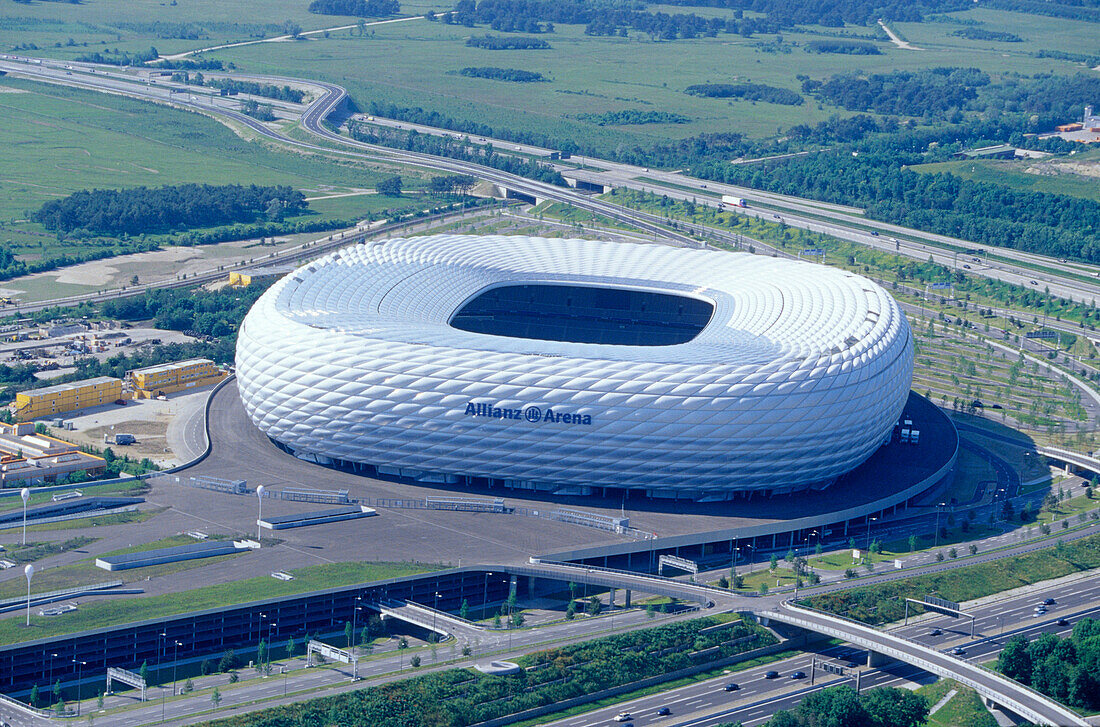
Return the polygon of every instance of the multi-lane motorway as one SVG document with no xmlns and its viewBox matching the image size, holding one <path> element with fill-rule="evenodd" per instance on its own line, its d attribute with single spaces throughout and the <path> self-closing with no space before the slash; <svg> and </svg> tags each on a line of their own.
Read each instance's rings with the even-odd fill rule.
<svg viewBox="0 0 1100 727">
<path fill-rule="evenodd" d="M 247 127 L 253 132 L 286 145 L 329 153 L 384 158 L 427 168 L 475 176 L 536 199 L 562 202 L 623 222 L 683 244 L 696 245 L 698 239 L 669 229 L 662 217 L 611 204 L 574 190 L 531 180 L 477 164 L 354 141 L 326 127 L 325 121 L 346 102 L 345 89 L 330 83 L 270 76 L 271 82 L 308 84 L 318 89 L 318 95 L 301 115 L 301 126 L 334 146 L 323 146 L 294 139 L 236 110 L 237 102 L 158 79 L 145 78 L 109 67 L 9 56 L 0 57 L 0 70 L 44 81 L 121 94 L 189 108 Z M 925 260 L 929 257 L 944 264 L 958 265 L 958 250 L 975 246 L 966 241 L 865 219 L 850 208 L 698 180 L 676 172 L 663 172 L 586 158 L 611 176 L 607 184 L 659 191 L 675 198 L 713 199 L 720 194 L 746 195 L 783 209 L 780 213 L 748 209 L 739 212 L 781 219 L 785 223 Z M 974 267 L 970 273 L 1034 288 L 1050 289 L 1050 294 L 1078 300 L 1092 300 L 1100 294 L 1100 283 L 1081 278 L 1100 271 L 1088 265 L 1067 265 L 1046 257 L 1004 248 L 987 248 L 994 258 Z"/>
<path fill-rule="evenodd" d="M 867 654 L 846 644 L 822 649 L 743 671 L 730 673 L 679 688 L 597 709 L 577 716 L 547 723 L 548 727 L 602 727 L 615 724 L 616 714 L 627 711 L 637 727 L 707 727 L 724 722 L 740 721 L 747 727 L 761 724 L 779 709 L 791 709 L 810 691 L 843 684 L 854 686 L 854 674 L 861 671 L 860 687 L 903 686 L 933 681 L 935 677 L 914 667 L 894 662 L 877 669 L 865 666 Z M 1031 639 L 1046 632 L 1066 637 L 1080 618 L 1100 618 L 1100 575 L 1085 579 L 1069 581 L 1047 589 L 1032 588 L 1008 598 L 986 599 L 968 610 L 975 615 L 976 639 L 970 639 L 970 621 L 938 615 L 898 629 L 894 632 L 946 652 L 959 645 L 966 653 L 960 657 L 976 664 L 995 659 L 1007 638 L 1020 633 Z M 811 661 L 825 661 L 846 669 L 842 678 L 819 670 L 810 687 Z M 1057 601 L 1044 616 L 1035 615 L 1035 606 L 1049 596 Z M 800 671 L 807 675 L 805 679 L 792 679 L 791 674 Z M 728 683 L 737 683 L 737 691 L 724 691 Z M 660 708 L 669 707 L 672 715 L 658 715 Z M 768 679 L 768 671 L 778 671 L 779 677 Z M 1057 624 L 1063 617 L 1069 625 Z"/>
</svg>

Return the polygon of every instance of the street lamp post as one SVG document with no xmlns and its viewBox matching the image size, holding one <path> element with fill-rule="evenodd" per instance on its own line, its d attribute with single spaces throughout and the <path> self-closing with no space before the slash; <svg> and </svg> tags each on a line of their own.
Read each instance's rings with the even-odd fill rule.
<svg viewBox="0 0 1100 727">
<path fill-rule="evenodd" d="M 178 660 L 178 647 L 183 644 L 177 640 L 174 643 L 173 666 L 172 693 L 174 697 L 176 694 L 176 672 Z"/>
<path fill-rule="evenodd" d="M 22 538 L 22 545 L 26 546 L 26 530 L 27 508 L 30 492 L 29 488 L 24 487 L 20 491 L 20 495 L 23 505 L 23 515 Z"/>
<path fill-rule="evenodd" d="M 488 577 L 493 575 L 492 571 L 485 574 L 483 585 L 483 604 L 482 615 L 484 618 L 484 614 L 487 608 L 487 581 Z"/>
<path fill-rule="evenodd" d="M 866 539 L 868 552 L 870 549 L 870 536 L 871 524 L 879 518 L 876 517 L 868 517 L 867 526 L 867 534 Z"/>
<path fill-rule="evenodd" d="M 262 519 L 262 502 L 264 493 L 266 488 L 262 485 L 259 485 L 256 490 L 258 501 L 257 533 L 257 542 L 259 542 L 261 537 L 261 529 L 260 522 Z"/>
<path fill-rule="evenodd" d="M 287 669 L 284 664 L 282 667 L 282 674 L 284 677 L 284 697 L 288 696 L 287 695 Z"/>
<path fill-rule="evenodd" d="M 352 632 L 351 645 L 354 649 L 356 645 L 357 635 L 357 616 L 362 606 L 361 605 L 362 595 L 355 597 L 356 604 L 353 610 L 353 627 Z"/>
<path fill-rule="evenodd" d="M 25 577 L 27 581 L 27 603 L 26 626 L 30 627 L 30 610 L 31 606 L 30 589 L 31 580 L 35 570 L 33 564 L 26 564 L 24 571 Z"/>
<path fill-rule="evenodd" d="M 934 543 L 934 547 L 938 547 L 938 541 L 940 526 L 939 527 L 941 509 L 946 506 L 946 503 L 937 503 L 936 520 Z"/>
<path fill-rule="evenodd" d="M 77 715 L 79 716 L 81 712 L 81 701 L 80 690 L 82 674 L 82 666 L 87 664 L 87 662 L 75 659 L 72 659 L 72 663 L 77 664 L 78 668 L 78 677 L 76 687 Z"/>
</svg>

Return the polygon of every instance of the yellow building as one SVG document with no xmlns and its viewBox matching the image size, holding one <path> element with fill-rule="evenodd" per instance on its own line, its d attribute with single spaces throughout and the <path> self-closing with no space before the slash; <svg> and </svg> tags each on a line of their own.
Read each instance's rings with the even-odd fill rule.
<svg viewBox="0 0 1100 727">
<path fill-rule="evenodd" d="M 130 371 L 127 375 L 133 389 L 135 398 L 152 398 L 161 395 L 221 382 L 227 375 L 209 359 L 191 359 L 183 361 L 152 366 Z"/>
<path fill-rule="evenodd" d="M 230 272 L 229 277 L 229 285 L 239 287 L 246 287 L 250 285 L 252 281 L 251 275 L 238 272 Z"/>
<path fill-rule="evenodd" d="M 95 406 L 113 403 L 122 398 L 122 381 L 112 377 L 98 377 L 91 379 L 20 392 L 16 396 L 16 418 L 21 422 Z"/>
</svg>

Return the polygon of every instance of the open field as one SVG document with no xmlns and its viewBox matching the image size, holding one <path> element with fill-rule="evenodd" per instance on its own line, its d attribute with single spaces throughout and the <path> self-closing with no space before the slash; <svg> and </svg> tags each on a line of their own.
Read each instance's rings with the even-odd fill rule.
<svg viewBox="0 0 1100 727">
<path fill-rule="evenodd" d="M 1083 146 L 1082 151 L 1073 156 L 1044 160 L 963 160 L 914 166 L 913 170 L 927 173 L 946 172 L 971 180 L 1005 185 L 1019 189 L 1080 197 L 1100 202 L 1100 150 L 1089 150 Z"/>
<path fill-rule="evenodd" d="M 915 691 L 928 699 L 930 708 L 947 696 L 952 689 L 957 692 L 927 720 L 928 727 L 995 727 L 998 723 L 982 702 L 981 698 L 976 692 L 953 681 L 941 679 L 931 684 L 919 688 Z"/>
<path fill-rule="evenodd" d="M 109 598 L 82 604 L 79 610 L 54 619 L 31 619 L 37 638 L 159 617 L 315 590 L 422 573 L 433 570 L 432 566 L 408 563 L 337 563 L 306 567 L 289 571 L 296 578 L 291 581 L 280 581 L 266 575 L 250 579 L 158 596 L 130 598 Z M 36 575 L 34 590 L 48 590 L 66 587 L 77 574 L 60 567 Z M 7 644 L 27 640 L 26 630 L 18 619 L 0 619 L 0 643 Z M 120 576 L 134 581 L 143 579 L 146 574 L 157 569 L 208 563 L 238 556 L 234 554 L 201 560 L 123 571 Z M 74 566 L 74 568 L 90 568 L 96 571 L 83 580 L 75 580 L 74 585 L 120 577 L 90 566 Z M 24 587 L 14 580 L 3 585 Z M 48 574 L 63 572 L 59 577 Z"/>
</svg>

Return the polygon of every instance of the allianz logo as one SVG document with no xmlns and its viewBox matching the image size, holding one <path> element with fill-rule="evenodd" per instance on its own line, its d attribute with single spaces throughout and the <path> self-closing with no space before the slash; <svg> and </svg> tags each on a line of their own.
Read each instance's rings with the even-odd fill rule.
<svg viewBox="0 0 1100 727">
<path fill-rule="evenodd" d="M 592 416 L 587 414 L 579 414 L 556 411 L 552 408 L 543 409 L 537 406 L 527 406 L 520 408 L 499 407 L 492 404 L 469 402 L 465 407 L 465 416 L 479 417 L 502 420 L 514 420 L 518 422 L 551 424 L 555 423 L 586 426 L 592 425 Z"/>
</svg>

